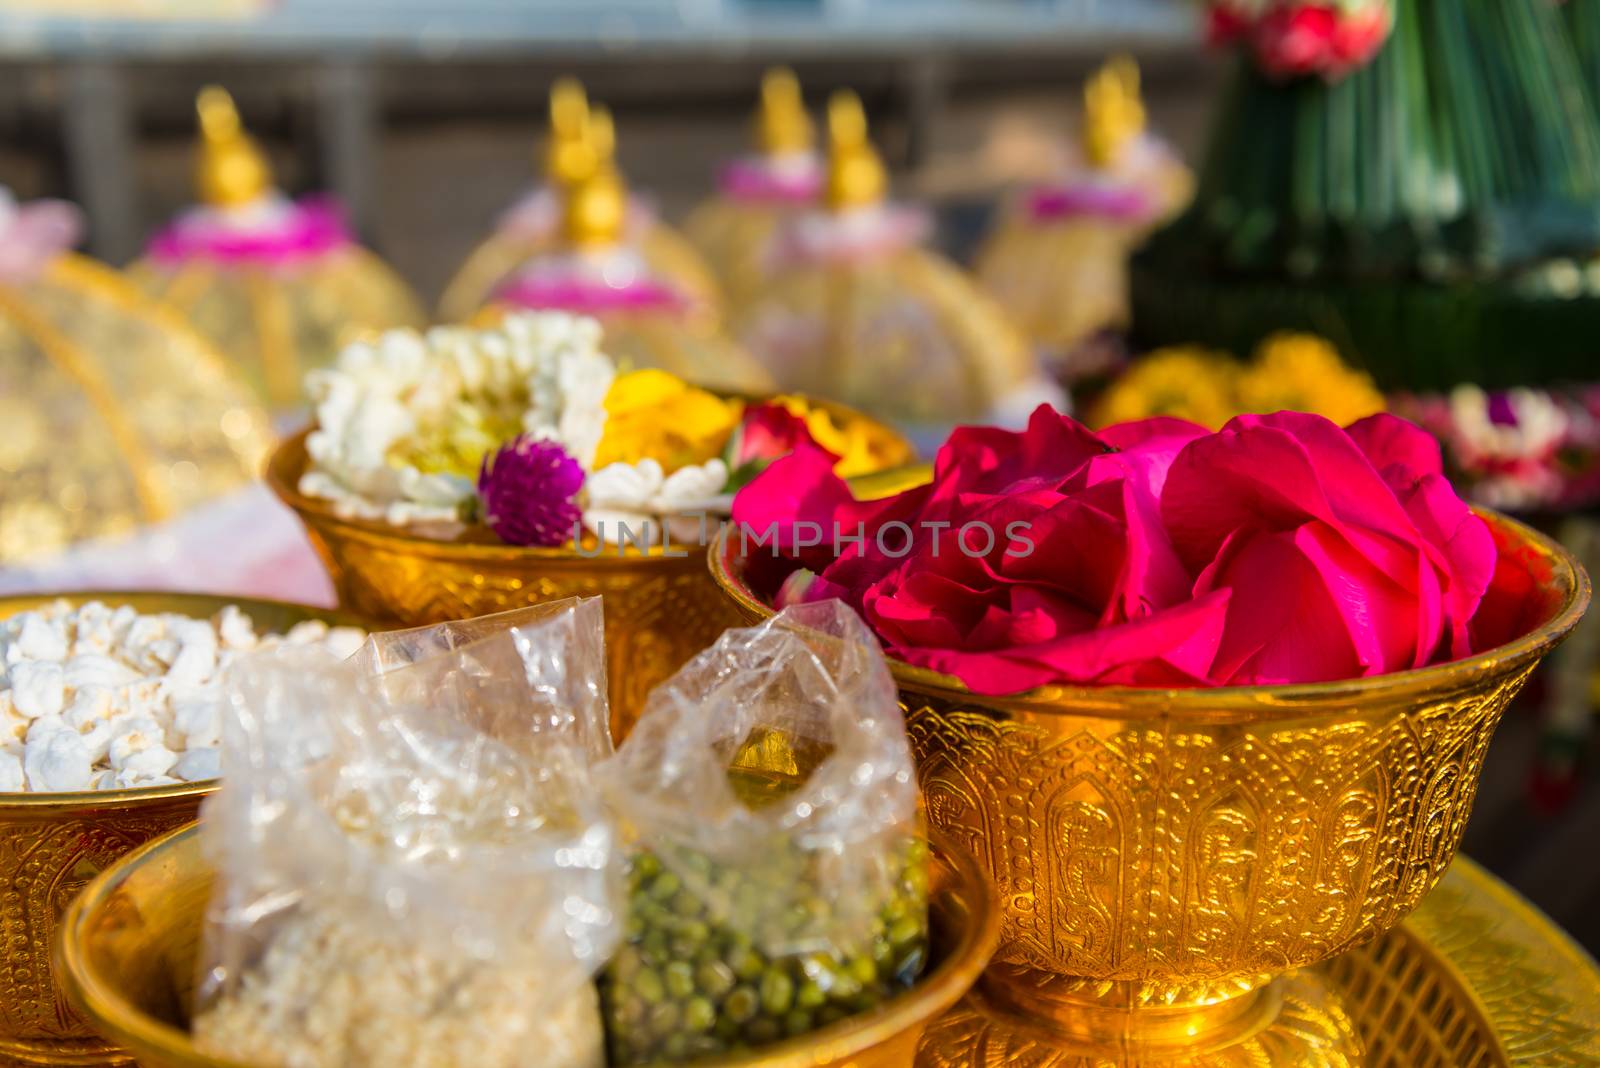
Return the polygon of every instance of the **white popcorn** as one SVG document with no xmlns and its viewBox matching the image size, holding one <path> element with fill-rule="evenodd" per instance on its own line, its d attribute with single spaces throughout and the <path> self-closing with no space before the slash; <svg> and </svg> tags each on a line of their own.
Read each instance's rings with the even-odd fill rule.
<svg viewBox="0 0 1600 1068">
<path fill-rule="evenodd" d="M 152 718 L 141 716 L 131 716 L 114 724 L 112 738 L 108 752 L 108 758 L 112 769 L 122 771 L 130 760 L 147 749 L 158 746 L 163 747 L 165 733 L 161 726 Z M 176 759 L 174 754 L 172 760 L 157 770 L 163 773 Z"/>
<path fill-rule="evenodd" d="M 31 730 L 24 749 L 23 764 L 29 789 L 38 792 L 70 792 L 90 789 L 93 779 L 92 762 L 87 746 L 78 733 L 62 724 L 59 728 L 41 731 Z"/>
<path fill-rule="evenodd" d="M 127 685 L 138 681 L 142 677 L 134 669 L 110 656 L 90 653 L 71 656 L 63 666 L 63 681 L 66 686 L 73 689 L 89 688 L 108 689 Z"/>
<path fill-rule="evenodd" d="M 64 672 L 60 663 L 53 661 L 24 660 L 13 664 L 8 673 L 14 707 L 22 716 L 31 719 L 59 714 L 64 706 L 65 694 Z"/>
<path fill-rule="evenodd" d="M 230 650 L 249 650 L 255 647 L 257 640 L 251 620 L 236 605 L 228 605 L 215 618 L 214 624 L 223 645 Z"/>
<path fill-rule="evenodd" d="M 216 695 L 208 692 L 200 692 L 179 697 L 174 697 L 171 703 L 171 729 L 181 737 L 184 748 L 213 747 L 221 744 L 222 720 L 221 709 Z"/>
<path fill-rule="evenodd" d="M 64 628 L 54 625 L 43 617 L 30 612 L 23 622 L 12 650 L 17 660 L 60 660 L 66 656 L 68 643 Z"/>
<path fill-rule="evenodd" d="M 8 750 L 0 750 L 0 792 L 20 792 L 25 789 L 25 781 L 22 758 L 16 753 Z"/>
<path fill-rule="evenodd" d="M 191 747 L 176 761 L 171 770 L 178 779 L 191 782 L 208 780 L 220 777 L 220 749 L 213 746 Z"/>
<path fill-rule="evenodd" d="M 286 636 L 258 638 L 250 617 L 230 604 L 209 620 L 170 614 L 144 615 L 129 607 L 90 602 L 76 608 L 62 601 L 0 621 L 0 793 L 32 790 L 49 792 L 141 788 L 217 778 L 223 722 L 217 683 L 230 661 L 247 652 L 280 641 L 321 645 L 341 658 L 352 654 L 366 638 L 361 630 L 316 622 L 297 624 Z"/>
</svg>

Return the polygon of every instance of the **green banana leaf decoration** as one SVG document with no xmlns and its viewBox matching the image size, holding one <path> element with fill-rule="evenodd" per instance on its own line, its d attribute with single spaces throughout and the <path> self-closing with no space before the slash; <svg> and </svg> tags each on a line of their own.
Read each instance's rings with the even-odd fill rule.
<svg viewBox="0 0 1600 1068">
<path fill-rule="evenodd" d="M 1278 328 L 1322 331 L 1389 388 L 1441 388 L 1466 380 L 1492 386 L 1570 376 L 1600 378 L 1600 273 L 1584 269 L 1600 244 L 1600 62 L 1580 63 L 1579 51 L 1600 60 L 1600 0 L 1573 0 L 1569 14 L 1547 0 L 1397 0 L 1393 36 L 1370 64 L 1340 80 L 1271 81 L 1247 60 L 1239 63 L 1215 128 L 1193 208 L 1153 238 L 1134 264 L 1135 333 L 1142 342 L 1204 342 L 1240 351 Z M 1579 21 L 1588 33 L 1573 47 Z"/>
</svg>

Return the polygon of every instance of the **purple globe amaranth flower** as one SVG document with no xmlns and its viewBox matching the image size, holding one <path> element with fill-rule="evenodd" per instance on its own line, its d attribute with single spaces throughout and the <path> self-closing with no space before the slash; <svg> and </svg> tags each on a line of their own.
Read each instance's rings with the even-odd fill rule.
<svg viewBox="0 0 1600 1068">
<path fill-rule="evenodd" d="M 523 435 L 485 457 L 478 476 L 477 489 L 484 521 L 499 538 L 510 545 L 551 547 L 563 545 L 572 539 L 583 514 L 575 499 L 586 477 L 580 464 L 558 443 Z"/>
</svg>

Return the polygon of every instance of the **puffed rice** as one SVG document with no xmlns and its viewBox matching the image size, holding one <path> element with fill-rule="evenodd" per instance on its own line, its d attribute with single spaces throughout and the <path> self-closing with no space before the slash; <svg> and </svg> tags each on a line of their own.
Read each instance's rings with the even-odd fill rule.
<svg viewBox="0 0 1600 1068">
<path fill-rule="evenodd" d="M 0 621 L 0 792 L 69 792 L 155 786 L 212 779 L 218 776 L 222 718 L 215 692 L 221 673 L 237 656 L 274 642 L 322 645 L 337 656 L 351 656 L 366 638 L 362 630 L 313 621 L 297 624 L 281 637 L 257 635 L 250 617 L 231 604 L 208 620 L 168 613 L 143 615 L 130 607 L 89 602 L 77 607 L 59 602 Z"/>
</svg>

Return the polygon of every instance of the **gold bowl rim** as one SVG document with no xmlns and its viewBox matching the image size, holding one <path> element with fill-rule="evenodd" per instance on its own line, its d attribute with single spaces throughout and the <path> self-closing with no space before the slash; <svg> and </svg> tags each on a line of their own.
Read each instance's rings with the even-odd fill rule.
<svg viewBox="0 0 1600 1068">
<path fill-rule="evenodd" d="M 189 615 L 185 608 L 206 609 L 207 616 L 229 605 L 249 606 L 297 613 L 337 625 L 355 625 L 371 631 L 375 625 L 351 613 L 283 600 L 250 596 L 141 589 L 133 590 L 89 589 L 33 592 L 0 596 L 0 621 L 30 609 L 63 600 L 78 605 L 95 599 L 116 607 L 126 603 L 141 611 L 173 611 Z M 126 809 L 163 801 L 208 795 L 217 789 L 220 779 L 101 791 L 0 793 L 0 818 L 46 814 L 64 817 L 81 815 L 89 811 Z"/>
<path fill-rule="evenodd" d="M 1583 567 L 1558 542 L 1520 522 L 1488 509 L 1473 509 L 1491 526 L 1524 543 L 1552 567 L 1546 584 L 1566 590 L 1559 608 L 1539 626 L 1504 644 L 1461 659 L 1415 669 L 1331 682 L 1268 686 L 1158 688 L 1051 685 L 1009 695 L 977 695 L 955 677 L 886 657 L 896 682 L 907 689 L 995 709 L 1050 714 L 1095 715 L 1121 719 L 1157 718 L 1176 713 L 1194 721 L 1285 718 L 1355 706 L 1380 693 L 1385 700 L 1461 688 L 1476 679 L 1501 675 L 1540 658 L 1567 635 L 1589 607 L 1592 581 Z M 735 569 L 731 528 L 722 529 L 708 551 L 708 566 L 717 584 L 750 619 L 766 619 L 776 614 Z"/>
<path fill-rule="evenodd" d="M 919 1024 L 931 1022 L 961 999 L 977 981 L 999 944 L 1002 917 L 997 893 L 971 854 L 934 830 L 928 836 L 936 854 L 953 872 L 951 891 L 964 898 L 969 920 L 961 926 L 944 957 L 911 988 L 873 1009 L 812 1032 L 753 1051 L 694 1061 L 693 1068 L 748 1066 L 754 1068 L 813 1068 L 823 1047 L 839 1060 L 867 1050 Z M 85 947 L 87 925 L 136 868 L 161 861 L 161 856 L 199 833 L 198 820 L 172 830 L 128 852 L 93 878 L 67 907 L 58 925 L 54 950 L 56 979 L 65 993 L 106 1037 L 124 1048 L 158 1050 L 178 1063 L 202 1064 L 219 1068 L 252 1068 L 249 1064 L 196 1053 L 188 1033 L 140 1011 L 90 967 Z"/>
<path fill-rule="evenodd" d="M 317 429 L 314 422 L 283 438 L 273 450 L 263 477 L 274 494 L 304 519 L 313 519 L 318 526 L 334 530 L 342 537 L 366 540 L 380 539 L 403 543 L 413 555 L 431 559 L 512 564 L 535 562 L 547 564 L 576 564 L 587 568 L 627 566 L 643 560 L 697 560 L 699 546 L 682 545 L 669 556 L 663 546 L 652 546 L 646 553 L 633 549 L 621 553 L 607 548 L 586 556 L 569 547 L 512 546 L 498 543 L 467 541 L 448 541 L 419 535 L 406 528 L 374 520 L 342 517 L 330 501 L 302 494 L 297 487 L 305 466 L 305 440 Z M 899 430 L 852 407 L 840 403 L 803 394 L 793 394 L 839 418 L 870 422 L 893 437 L 902 458 L 890 466 L 895 469 L 911 462 L 916 455 L 915 447 Z M 758 403 L 762 398 L 719 392 L 721 397 Z"/>
</svg>

